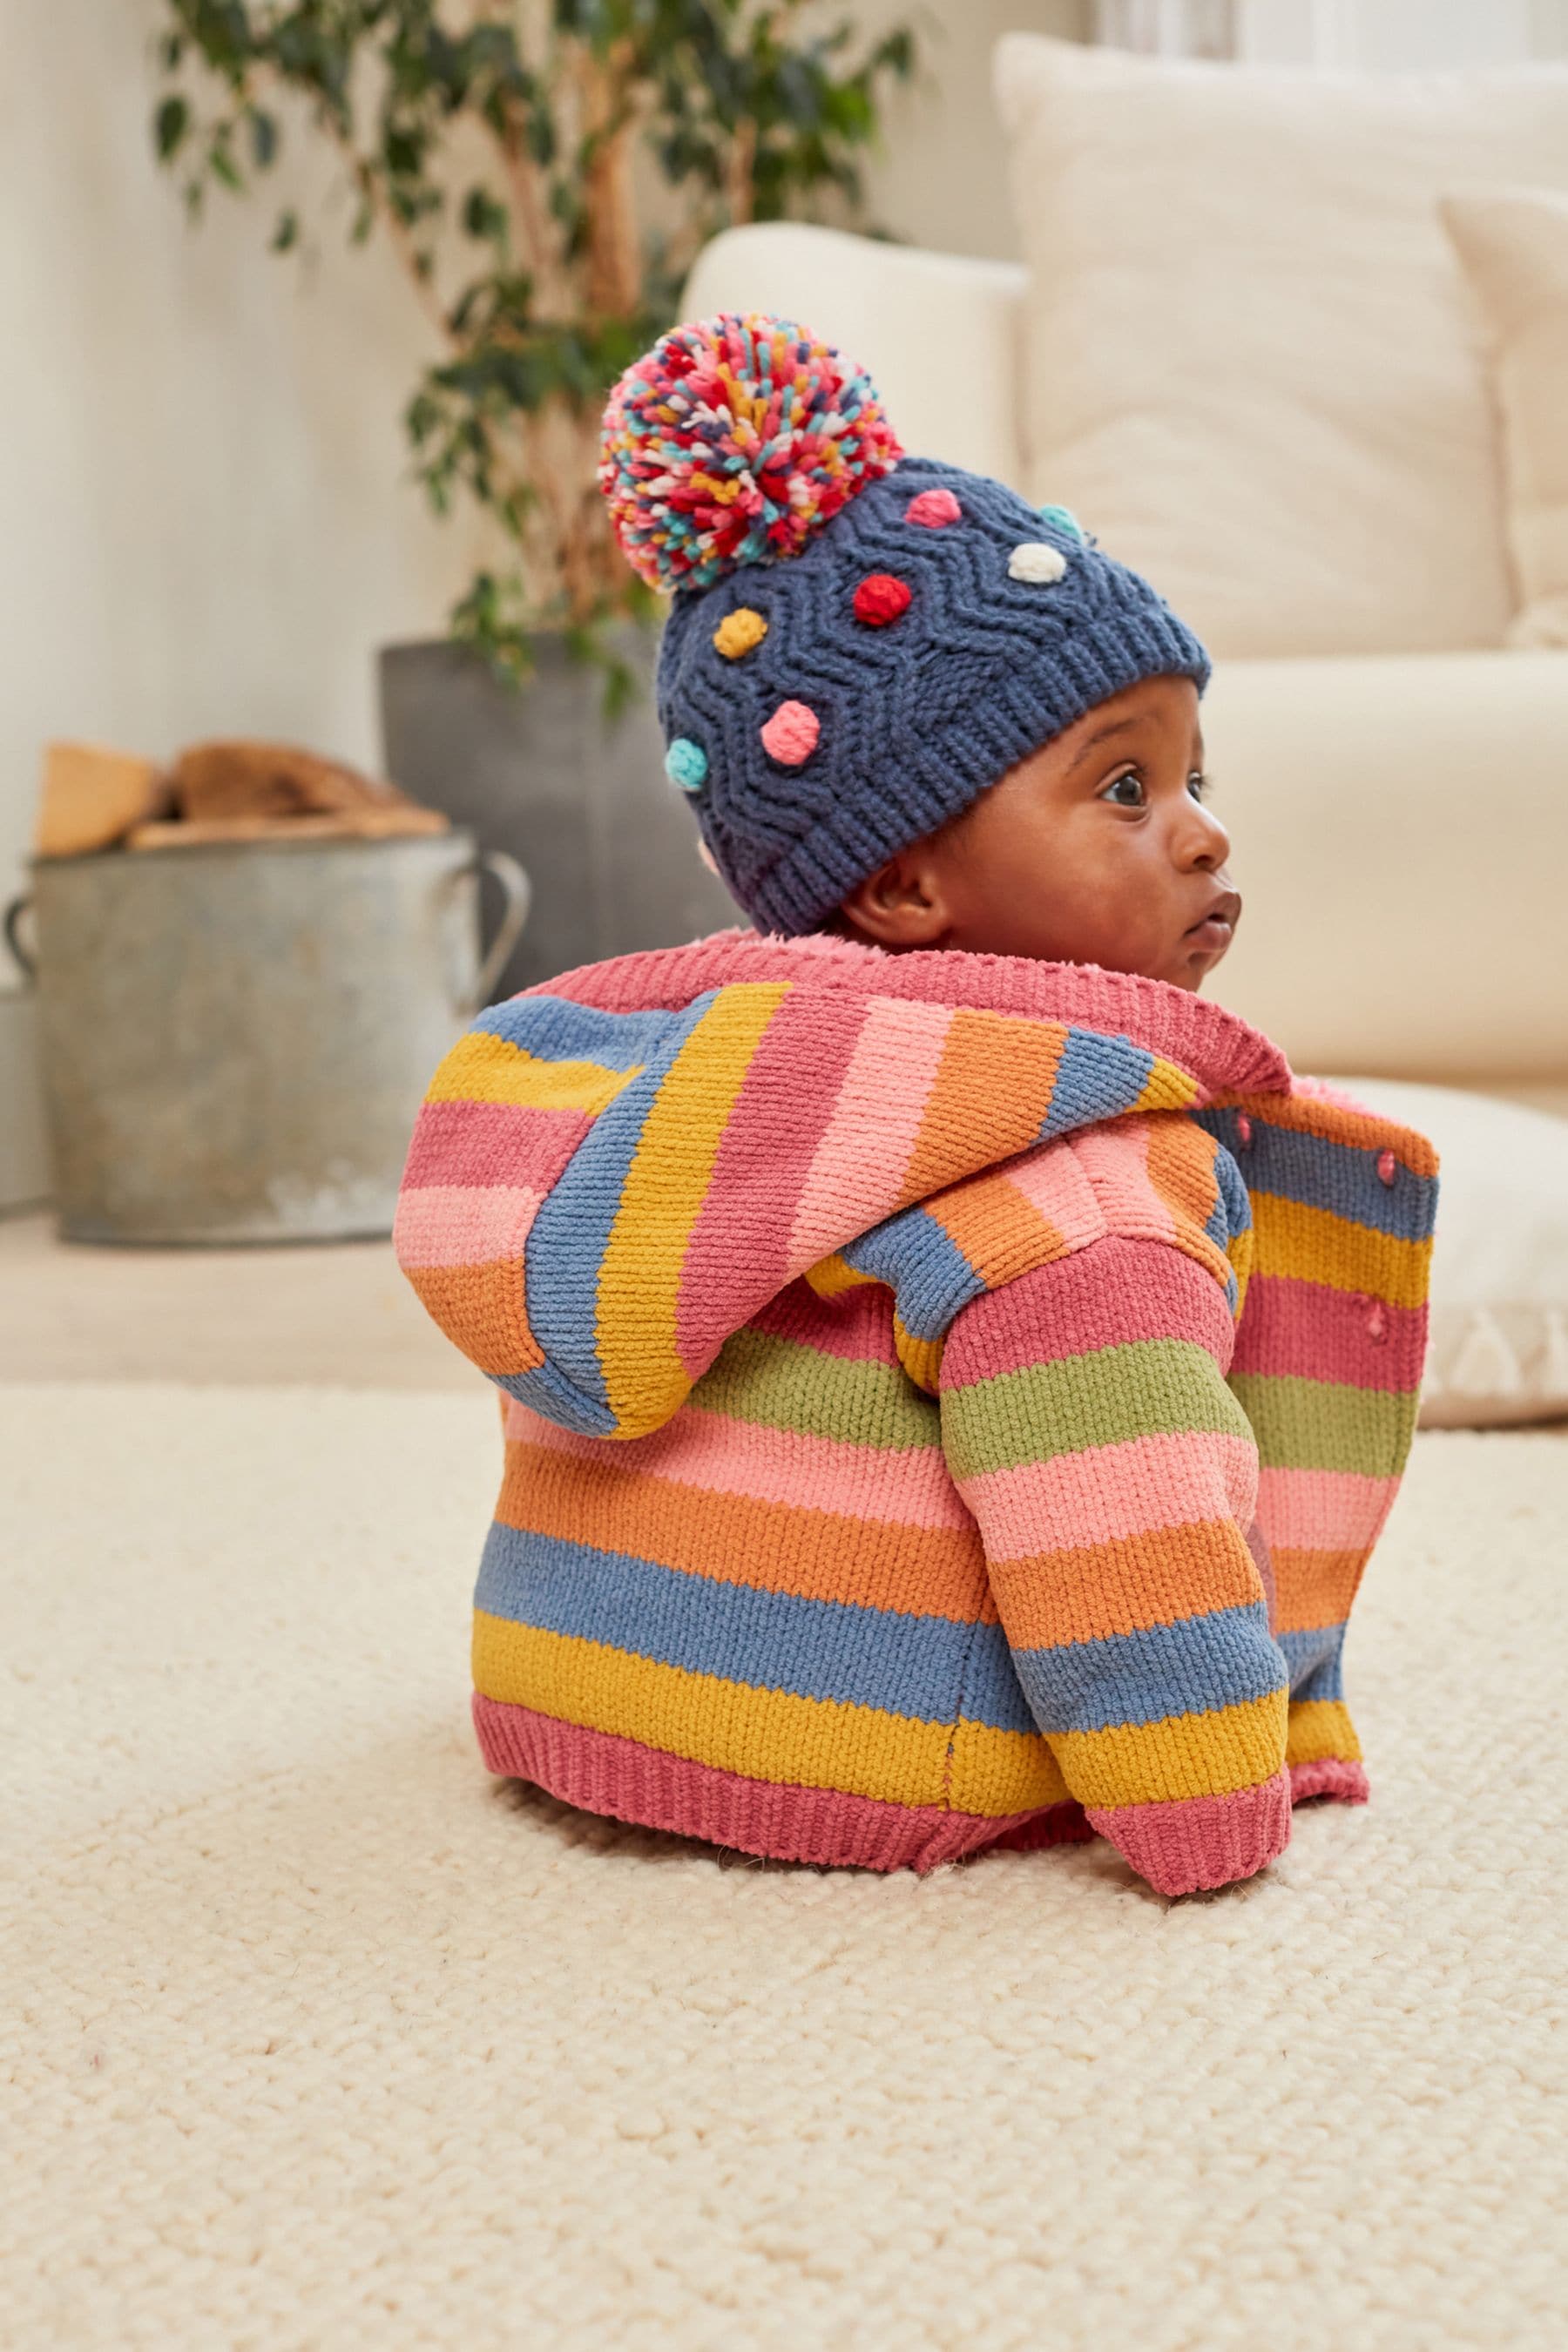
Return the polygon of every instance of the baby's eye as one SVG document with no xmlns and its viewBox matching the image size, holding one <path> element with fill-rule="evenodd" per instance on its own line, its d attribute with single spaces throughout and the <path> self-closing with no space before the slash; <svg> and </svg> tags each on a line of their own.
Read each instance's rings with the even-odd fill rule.
<svg viewBox="0 0 1568 2352">
<path fill-rule="evenodd" d="M 1115 778 L 1102 790 L 1100 797 L 1123 807 L 1139 808 L 1144 805 L 1145 794 L 1143 781 L 1136 770 L 1131 770 Z"/>
<path fill-rule="evenodd" d="M 1203 771 L 1194 771 L 1187 779 L 1187 790 L 1194 800 L 1202 801 L 1205 798 L 1210 788 L 1210 779 Z"/>
</svg>

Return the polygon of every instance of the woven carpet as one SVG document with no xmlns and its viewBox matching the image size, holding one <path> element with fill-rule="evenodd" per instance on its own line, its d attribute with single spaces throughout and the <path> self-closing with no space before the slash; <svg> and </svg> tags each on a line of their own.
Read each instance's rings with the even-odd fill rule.
<svg viewBox="0 0 1568 2352">
<path fill-rule="evenodd" d="M 1550 2038 L 1568 1920 L 1549 1856 L 1564 1795 L 1555 1704 L 1563 1675 L 1568 1438 L 1426 1435 L 1351 1633 L 1349 1671 L 1375 1790 L 1368 1810 L 1300 1811 L 1290 1853 L 1258 1883 L 1173 1906 L 1140 1889 L 1108 1846 L 985 1858 L 921 1881 L 758 1865 L 585 1818 L 482 1773 L 466 1724 L 467 1601 L 499 1452 L 489 1395 L 67 1386 L 1 1391 L 5 1568 L 7 2110 L 0 2127 L 0 2338 L 16 2347 L 1066 2347 L 1331 2352 L 1561 2344 L 1563 2187 Z"/>
</svg>

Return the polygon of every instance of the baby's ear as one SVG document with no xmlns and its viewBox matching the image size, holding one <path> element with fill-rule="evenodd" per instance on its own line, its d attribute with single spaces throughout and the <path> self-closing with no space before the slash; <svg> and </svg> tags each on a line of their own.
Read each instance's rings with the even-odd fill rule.
<svg viewBox="0 0 1568 2352">
<path fill-rule="evenodd" d="M 898 853 L 855 887 L 842 903 L 841 913 L 853 933 L 875 944 L 891 949 L 930 948 L 940 944 L 951 928 L 952 919 L 931 844 L 920 842 Z"/>
</svg>

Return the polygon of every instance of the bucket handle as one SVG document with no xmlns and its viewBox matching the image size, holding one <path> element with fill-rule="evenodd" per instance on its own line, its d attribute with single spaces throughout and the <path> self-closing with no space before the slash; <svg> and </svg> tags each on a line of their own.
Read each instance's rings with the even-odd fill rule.
<svg viewBox="0 0 1568 2352">
<path fill-rule="evenodd" d="M 507 853 L 494 848 L 479 850 L 469 871 L 481 877 L 486 872 L 493 876 L 502 887 L 504 901 L 499 928 L 475 979 L 470 995 L 457 1008 L 468 1018 L 489 1004 L 493 989 L 525 927 L 531 903 L 531 886 L 528 875 L 520 863 Z"/>
<path fill-rule="evenodd" d="M 3 919 L 4 936 L 11 956 L 26 982 L 30 984 L 37 980 L 37 966 L 36 955 L 22 944 L 21 925 L 23 919 L 31 913 L 34 905 L 30 895 L 23 894 L 11 900 L 5 908 Z"/>
</svg>

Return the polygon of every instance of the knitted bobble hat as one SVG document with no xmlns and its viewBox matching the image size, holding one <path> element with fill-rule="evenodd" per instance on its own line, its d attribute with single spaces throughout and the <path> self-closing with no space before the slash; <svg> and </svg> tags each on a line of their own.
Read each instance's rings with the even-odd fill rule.
<svg viewBox="0 0 1568 2352">
<path fill-rule="evenodd" d="M 1037 508 L 995 480 L 903 453 L 868 376 L 830 346 L 787 320 L 731 314 L 674 329 L 621 378 L 605 410 L 599 478 L 623 551 L 646 583 L 674 593 L 658 662 L 658 706 L 670 781 L 689 796 L 713 861 L 738 900 L 763 928 L 793 936 L 812 930 L 891 855 L 931 834 L 1089 709 L 1138 680 L 1173 673 L 1207 684 L 1204 647 L 1144 580 L 1100 552 L 1064 508 Z"/>
</svg>

